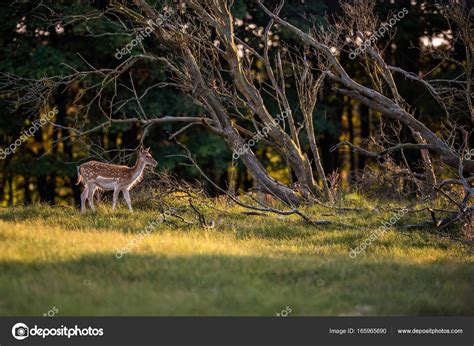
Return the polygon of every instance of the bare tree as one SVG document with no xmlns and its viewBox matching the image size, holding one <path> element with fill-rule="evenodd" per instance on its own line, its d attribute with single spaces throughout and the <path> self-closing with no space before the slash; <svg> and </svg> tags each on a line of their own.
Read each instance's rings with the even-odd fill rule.
<svg viewBox="0 0 474 346">
<path fill-rule="evenodd" d="M 438 157 L 446 164 L 457 169 L 462 161 L 453 146 L 416 118 L 414 110 L 399 93 L 394 74 L 399 73 L 426 88 L 439 104 L 447 111 L 448 96 L 463 94 L 470 107 L 472 51 L 471 29 L 463 27 L 470 24 L 462 7 L 445 13 L 454 25 L 460 27 L 471 66 L 465 67 L 464 80 L 457 80 L 455 86 L 451 86 L 450 81 L 429 81 L 385 62 L 384 52 L 375 45 L 369 45 L 358 57 L 368 70 L 372 85 L 362 85 L 349 75 L 338 58 L 367 41 L 382 24 L 374 12 L 374 1 L 341 2 L 345 15 L 328 26 L 315 26 L 308 34 L 278 16 L 284 4 L 283 0 L 273 9 L 257 1 L 270 20 L 261 36 L 263 44 L 254 46 L 239 37 L 234 30 L 235 20 L 231 13 L 229 2 L 220 0 L 185 0 L 176 5 L 166 5 L 161 9 L 156 9 L 143 0 L 121 1 L 111 0 L 105 12 L 63 18 L 64 23 L 104 16 L 104 21 L 114 17 L 121 28 L 130 34 L 138 32 L 159 19 L 162 13 L 173 10 L 174 14 L 160 24 L 153 26 L 153 34 L 166 49 L 162 55 L 144 50 L 139 54 L 132 54 L 113 69 L 104 69 L 89 65 L 89 70 L 79 71 L 72 66 L 73 73 L 67 76 L 45 78 L 41 81 L 25 80 L 6 75 L 2 84 L 24 94 L 18 103 L 27 103 L 33 100 L 31 95 L 40 93 L 42 100 L 48 100 L 54 92 L 73 83 L 86 83 L 85 91 L 76 101 L 82 105 L 81 112 L 87 115 L 94 101 L 103 114 L 104 123 L 88 129 L 82 121 L 64 129 L 79 137 L 105 129 L 113 123 L 139 123 L 143 128 L 143 139 L 152 125 L 173 122 L 185 125 L 171 136 L 177 136 L 191 126 L 201 125 L 222 138 L 233 152 L 240 152 L 239 156 L 259 188 L 290 204 L 318 197 L 330 200 L 331 196 L 321 160 L 314 127 L 313 116 L 320 88 L 325 80 L 342 94 L 354 99 L 409 129 L 416 143 L 400 143 L 384 150 L 391 152 L 407 148 L 420 150 L 426 178 L 432 185 L 437 185 L 431 155 Z M 190 117 L 176 116 L 154 117 L 146 113 L 142 104 L 143 97 L 154 87 L 172 86 L 181 90 L 206 111 L 203 117 Z M 253 150 L 241 150 L 248 140 L 263 132 L 269 135 L 258 137 L 262 142 L 271 147 L 282 157 L 296 177 L 295 184 L 286 185 L 270 176 Z M 165 65 L 169 74 L 169 81 L 150 86 L 144 90 L 137 90 L 131 76 L 126 73 L 136 64 L 143 61 Z M 283 45 L 275 49 L 269 45 L 271 29 L 276 24 L 293 33 L 308 50 L 302 52 Z M 270 107 L 264 96 L 269 96 L 280 111 L 291 115 L 281 122 L 269 111 Z M 262 62 L 266 73 L 266 80 L 260 80 L 252 72 L 253 63 L 258 60 Z M 298 105 L 290 104 L 287 95 L 290 80 L 294 82 L 298 96 Z M 118 89 L 125 88 L 121 80 L 130 77 L 130 98 L 118 98 Z M 462 164 L 464 174 L 474 173 L 474 160 L 465 160 Z M 120 111 L 129 103 L 136 104 L 137 113 L 134 117 Z M 302 133 L 307 134 L 309 149 L 302 147 L 300 140 Z M 292 111 L 298 108 L 302 115 L 302 124 L 298 125 L 297 113 Z M 87 93 L 95 95 L 84 104 L 82 97 Z M 310 155 L 314 159 L 315 175 Z M 111 87 L 112 95 L 106 93 Z"/>
<path fill-rule="evenodd" d="M 443 161 L 450 166 L 457 168 L 461 157 L 448 144 L 414 116 L 409 106 L 399 93 L 393 75 L 394 71 L 413 77 L 410 73 L 399 68 L 390 66 L 384 61 L 381 51 L 375 46 L 369 46 L 363 52 L 361 59 L 369 59 L 370 64 L 377 67 L 377 79 L 379 83 L 383 83 L 387 88 L 368 87 L 360 84 L 351 78 L 339 61 L 336 55 L 331 51 L 331 47 L 336 47 L 347 50 L 350 46 L 358 48 L 358 41 L 370 41 L 370 36 L 381 23 L 371 13 L 374 2 L 369 0 L 353 2 L 344 2 L 345 18 L 336 27 L 338 34 L 329 36 L 326 32 L 316 31 L 311 34 L 305 33 L 279 17 L 259 2 L 266 13 L 277 22 L 295 34 L 303 41 L 316 50 L 329 66 L 323 73 L 335 82 L 341 83 L 342 87 L 338 89 L 339 92 L 357 100 L 387 117 L 400 122 L 409 128 L 416 137 L 421 149 L 425 149 L 424 144 L 428 144 L 431 151 L 439 155 Z M 464 170 L 470 173 L 474 172 L 474 161 L 470 160 L 464 164 Z M 437 92 L 433 84 L 428 81 L 420 83 L 432 91 Z M 456 2 L 450 6 L 462 6 Z M 457 13 L 466 13 L 461 8 Z M 470 79 L 463 83 L 470 84 Z M 436 98 L 440 102 L 444 102 L 440 98 Z M 423 81 L 420 77 L 416 80 Z"/>
</svg>

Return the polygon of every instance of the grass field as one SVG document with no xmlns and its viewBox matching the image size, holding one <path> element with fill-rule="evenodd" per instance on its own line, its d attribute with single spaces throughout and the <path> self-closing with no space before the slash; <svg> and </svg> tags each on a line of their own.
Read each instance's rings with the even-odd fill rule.
<svg viewBox="0 0 474 346">
<path fill-rule="evenodd" d="M 196 226 L 176 227 L 164 222 L 137 242 L 135 247 L 120 259 L 115 256 L 117 250 L 137 238 L 137 234 L 160 215 L 156 210 L 138 210 L 131 214 L 123 208 L 114 213 L 107 204 L 100 207 L 98 212 L 82 216 L 73 208 L 40 205 L 0 209 L 0 316 L 19 315 L 41 316 L 55 306 L 58 316 L 83 315 L 97 316 L 114 315 L 243 315 L 274 316 L 287 308 L 291 309 L 289 316 L 316 315 L 466 315 L 474 313 L 473 287 L 474 275 L 472 248 L 460 242 L 441 237 L 426 230 L 389 230 L 356 258 L 349 258 L 349 250 L 356 246 L 384 221 L 390 218 L 391 212 L 374 212 L 369 201 L 356 201 L 368 211 L 338 213 L 319 207 L 309 207 L 305 210 L 316 218 L 333 219 L 369 228 L 364 230 L 332 226 L 310 227 L 296 217 L 260 216 L 243 216 L 240 208 L 214 203 L 217 208 L 226 209 L 226 213 L 209 208 L 204 211 L 217 221 L 214 229 L 203 229 Z M 396 225 L 402 226 L 427 217 L 418 213 L 405 215 Z"/>
</svg>

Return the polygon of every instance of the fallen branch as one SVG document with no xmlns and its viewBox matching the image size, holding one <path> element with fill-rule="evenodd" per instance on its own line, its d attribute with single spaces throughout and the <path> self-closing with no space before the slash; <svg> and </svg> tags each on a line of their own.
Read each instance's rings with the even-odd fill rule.
<svg viewBox="0 0 474 346">
<path fill-rule="evenodd" d="M 343 227 L 355 228 L 359 228 L 361 227 L 330 221 L 332 220 L 313 220 L 295 207 L 290 210 L 285 211 L 273 208 L 261 206 L 259 207 L 255 206 L 242 202 L 238 199 L 220 187 L 205 174 L 192 156 L 188 148 L 179 142 L 180 141 L 175 140 L 178 145 L 183 148 L 187 155 L 180 154 L 175 156 L 180 156 L 188 159 L 191 163 L 198 171 L 203 177 L 207 181 L 215 188 L 219 191 L 226 195 L 234 202 L 238 205 L 245 208 L 261 212 L 267 212 L 276 214 L 289 216 L 290 215 L 297 215 L 306 222 L 311 225 L 315 226 L 328 225 L 330 224 Z"/>
<path fill-rule="evenodd" d="M 192 209 L 198 216 L 199 223 L 202 228 L 212 228 L 216 225 L 215 224 L 212 220 L 208 225 L 204 216 L 193 204 L 191 199 L 188 200 L 190 206 Z"/>
<path fill-rule="evenodd" d="M 441 188 L 447 185 L 463 185 L 463 187 L 466 181 L 468 183 L 474 182 L 474 175 L 473 177 L 465 178 L 465 182 L 462 179 L 448 179 L 444 180 L 436 186 L 439 188 Z"/>
</svg>

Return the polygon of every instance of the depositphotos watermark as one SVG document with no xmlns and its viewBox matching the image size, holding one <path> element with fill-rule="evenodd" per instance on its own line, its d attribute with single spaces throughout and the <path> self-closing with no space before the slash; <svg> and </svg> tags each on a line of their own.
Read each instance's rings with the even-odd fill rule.
<svg viewBox="0 0 474 346">
<path fill-rule="evenodd" d="M 4 149 L 0 149 L 0 160 L 4 159 L 11 154 L 16 152 L 17 149 L 31 137 L 43 126 L 47 124 L 57 113 L 58 115 L 58 111 L 55 107 L 52 111 L 50 111 L 38 120 L 33 122 L 32 124 L 27 130 L 23 131 L 23 134 L 6 148 Z"/>
<path fill-rule="evenodd" d="M 59 313 L 59 309 L 57 307 L 53 306 L 47 313 L 43 313 L 43 316 L 48 317 L 53 317 L 57 314 Z"/>
<path fill-rule="evenodd" d="M 363 252 L 365 252 L 366 248 L 368 247 L 384 233 L 389 228 L 395 224 L 408 212 L 408 208 L 404 208 L 396 212 L 398 213 L 393 215 L 388 222 L 386 221 L 382 222 L 382 225 L 376 230 L 372 232 L 370 236 L 363 241 L 360 245 L 355 248 L 351 249 L 349 256 L 352 259 Z"/>
<path fill-rule="evenodd" d="M 140 241 L 141 241 L 153 231 L 155 230 L 155 228 L 163 222 L 167 216 L 172 216 L 171 209 L 170 211 L 166 211 L 162 213 L 158 219 L 150 222 L 147 227 L 146 227 L 141 231 L 139 233 L 135 238 L 128 242 L 126 246 L 120 249 L 117 249 L 116 258 L 119 259 L 123 257 L 123 255 L 130 252 L 132 247 L 136 247 Z"/>
<path fill-rule="evenodd" d="M 408 14 L 408 9 L 404 8 L 396 14 L 395 14 L 390 18 L 388 22 L 382 24 L 380 28 L 367 40 L 362 43 L 355 51 L 352 49 L 348 57 L 353 60 L 359 55 L 365 51 L 368 47 L 377 42 L 379 38 L 383 37 L 383 35 L 399 21 L 404 18 L 405 15 Z"/>
<path fill-rule="evenodd" d="M 128 43 L 125 47 L 120 50 L 118 48 L 116 49 L 115 58 L 120 60 L 124 56 L 131 53 L 132 49 L 138 45 L 142 41 L 147 37 L 154 31 L 154 27 L 159 27 L 176 11 L 172 8 L 168 9 L 170 10 L 164 12 L 164 14 L 159 14 L 157 18 L 154 23 L 151 19 L 147 21 L 148 25 L 144 28 L 141 29 L 137 36 Z"/>
<path fill-rule="evenodd" d="M 251 147 L 255 146 L 258 142 L 260 140 L 268 135 L 272 128 L 278 126 L 281 120 L 282 122 L 291 114 L 291 110 L 283 111 L 283 112 L 277 116 L 273 123 L 269 124 L 264 127 L 259 131 L 246 143 L 240 148 L 233 153 L 233 159 L 236 160 L 242 155 L 250 150 Z"/>
<path fill-rule="evenodd" d="M 26 324 L 22 323 L 17 323 L 11 328 L 12 335 L 15 339 L 20 340 L 26 339 L 31 336 L 38 336 L 44 338 L 51 336 L 58 337 L 60 336 L 69 338 L 79 336 L 100 337 L 104 335 L 103 328 L 92 328 L 94 327 L 81 328 L 76 325 L 72 328 L 69 328 L 63 325 L 59 327 L 55 328 L 39 328 L 37 324 L 33 328 L 29 328 Z"/>
<path fill-rule="evenodd" d="M 282 310 L 278 313 L 276 313 L 276 316 L 281 317 L 287 317 L 290 313 L 291 315 L 292 310 L 288 305 L 286 308 Z"/>
<path fill-rule="evenodd" d="M 462 149 L 458 150 L 458 154 L 461 155 L 462 159 L 467 160 L 471 160 L 474 156 L 474 149 L 465 149 L 461 150 Z"/>
</svg>

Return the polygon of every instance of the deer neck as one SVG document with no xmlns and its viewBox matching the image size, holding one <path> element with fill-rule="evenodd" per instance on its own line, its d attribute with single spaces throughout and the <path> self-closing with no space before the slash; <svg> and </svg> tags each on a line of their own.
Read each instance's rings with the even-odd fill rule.
<svg viewBox="0 0 474 346">
<path fill-rule="evenodd" d="M 132 169 L 132 173 L 131 175 L 132 181 L 136 181 L 139 177 L 140 178 L 143 173 L 144 170 L 146 165 L 145 162 L 139 159 L 138 159 L 136 163 Z"/>
</svg>

